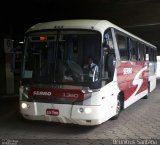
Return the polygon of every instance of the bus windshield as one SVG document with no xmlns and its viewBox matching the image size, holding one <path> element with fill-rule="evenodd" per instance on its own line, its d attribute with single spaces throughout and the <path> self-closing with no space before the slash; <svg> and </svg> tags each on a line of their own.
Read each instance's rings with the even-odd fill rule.
<svg viewBox="0 0 160 145">
<path fill-rule="evenodd" d="M 38 32 L 30 33 L 26 38 L 23 67 L 22 76 L 23 79 L 29 79 L 36 83 L 75 83 L 92 83 L 98 81 L 100 76 L 100 68 L 99 63 L 100 65 L 101 49 L 101 34 L 95 31 L 69 30 L 53 30 L 55 31 Z M 92 58 L 92 68 L 88 67 L 89 62 Z"/>
</svg>

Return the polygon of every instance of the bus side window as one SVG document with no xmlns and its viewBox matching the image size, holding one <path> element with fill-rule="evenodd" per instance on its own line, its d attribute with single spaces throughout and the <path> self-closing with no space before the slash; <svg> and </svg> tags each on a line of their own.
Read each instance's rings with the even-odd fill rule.
<svg viewBox="0 0 160 145">
<path fill-rule="evenodd" d="M 124 60 L 128 60 L 129 59 L 129 55 L 128 51 L 129 53 L 128 48 L 127 41 L 127 37 L 124 36 L 118 33 L 117 33 L 116 37 L 117 39 L 117 43 L 120 54 L 120 57 L 122 61 Z"/>
<path fill-rule="evenodd" d="M 130 53 L 131 57 L 130 56 L 131 61 L 135 61 L 138 60 L 138 54 L 137 41 L 136 41 L 132 39 L 130 39 L 130 44 L 129 45 L 130 49 Z"/>
<path fill-rule="evenodd" d="M 109 30 L 106 31 L 104 35 L 104 42 L 106 47 L 106 44 L 109 50 L 108 51 L 112 50 L 113 49 L 114 49 L 113 45 L 114 47 L 113 42 L 113 40 L 110 28 Z"/>
<path fill-rule="evenodd" d="M 104 73 L 105 75 L 107 71 L 108 74 L 108 78 L 112 78 L 111 79 L 113 78 L 115 66 L 114 67 L 115 63 L 114 65 L 115 61 L 115 52 L 113 42 L 112 34 L 110 29 L 106 31 L 104 35 L 104 43 L 107 43 L 104 45 L 108 47 L 107 50 L 108 48 L 107 53 L 104 49 Z"/>
<path fill-rule="evenodd" d="M 157 52 L 154 48 L 154 55 L 155 53 L 154 58 L 154 62 L 157 62 Z"/>
<path fill-rule="evenodd" d="M 156 62 L 157 57 L 156 59 L 157 56 L 156 51 L 152 48 L 150 48 L 149 61 L 154 62 Z"/>
<path fill-rule="evenodd" d="M 146 51 L 145 50 L 146 53 L 146 57 L 145 55 L 146 61 L 149 61 L 150 55 L 149 51 L 149 47 L 147 46 L 145 47 Z"/>
<path fill-rule="evenodd" d="M 149 59 L 150 62 L 154 61 L 153 60 L 153 54 L 151 53 L 153 53 L 151 48 L 150 47 Z"/>
<path fill-rule="evenodd" d="M 144 44 L 144 50 L 143 48 L 144 55 L 143 53 L 144 57 L 144 61 L 146 61 L 146 46 Z"/>
<path fill-rule="evenodd" d="M 145 60 L 144 53 L 144 45 L 141 43 L 139 43 L 139 61 L 144 61 Z"/>
</svg>

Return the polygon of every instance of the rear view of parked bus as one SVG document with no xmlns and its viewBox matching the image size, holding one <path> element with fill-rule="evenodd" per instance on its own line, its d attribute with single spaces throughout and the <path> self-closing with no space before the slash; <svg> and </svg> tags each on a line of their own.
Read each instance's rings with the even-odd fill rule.
<svg viewBox="0 0 160 145">
<path fill-rule="evenodd" d="M 20 110 L 23 117 L 30 120 L 38 120 L 77 124 L 82 125 L 98 125 L 112 118 L 117 119 L 121 110 L 126 108 L 141 98 L 147 98 L 149 93 L 156 88 L 156 47 L 113 24 L 105 20 L 63 20 L 36 24 L 29 29 L 28 30 L 25 35 L 25 45 L 23 59 L 20 92 Z M 92 65 L 89 69 L 89 63 L 92 59 Z"/>
</svg>

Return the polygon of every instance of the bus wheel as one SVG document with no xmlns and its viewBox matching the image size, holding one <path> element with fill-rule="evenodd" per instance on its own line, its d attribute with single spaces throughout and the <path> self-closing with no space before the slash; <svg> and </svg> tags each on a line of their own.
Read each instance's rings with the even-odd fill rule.
<svg viewBox="0 0 160 145">
<path fill-rule="evenodd" d="M 118 119 L 120 113 L 122 108 L 122 102 L 120 98 L 120 94 L 117 99 L 116 113 L 116 115 L 111 118 L 114 120 Z"/>
</svg>

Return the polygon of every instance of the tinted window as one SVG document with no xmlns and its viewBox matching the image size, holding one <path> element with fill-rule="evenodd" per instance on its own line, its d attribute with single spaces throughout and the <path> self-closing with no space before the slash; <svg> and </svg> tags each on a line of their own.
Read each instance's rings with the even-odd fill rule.
<svg viewBox="0 0 160 145">
<path fill-rule="evenodd" d="M 132 39 L 130 39 L 130 55 L 131 55 L 130 59 L 133 61 L 139 60 L 138 59 L 138 54 L 137 41 L 136 41 Z"/>
<path fill-rule="evenodd" d="M 110 49 L 114 49 L 113 40 L 110 28 L 109 30 L 106 31 L 104 35 L 104 42 L 108 45 Z"/>
<path fill-rule="evenodd" d="M 139 59 L 140 61 L 144 61 L 145 60 L 144 53 L 144 45 L 141 43 L 139 43 Z"/>
<path fill-rule="evenodd" d="M 128 60 L 128 52 L 127 41 L 127 37 L 124 36 L 118 33 L 116 36 L 117 40 L 117 44 L 119 49 L 120 55 L 121 60 Z"/>
<path fill-rule="evenodd" d="M 156 49 L 155 51 L 152 47 L 150 50 L 149 60 L 153 62 L 154 60 L 154 63 L 157 59 L 156 56 L 157 58 L 156 53 Z"/>
</svg>

